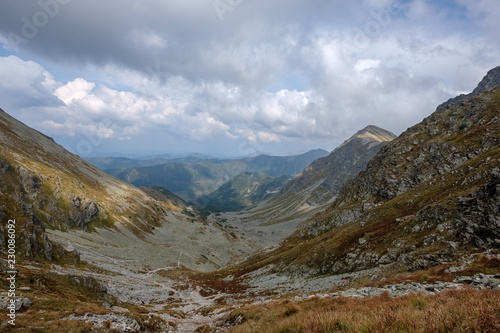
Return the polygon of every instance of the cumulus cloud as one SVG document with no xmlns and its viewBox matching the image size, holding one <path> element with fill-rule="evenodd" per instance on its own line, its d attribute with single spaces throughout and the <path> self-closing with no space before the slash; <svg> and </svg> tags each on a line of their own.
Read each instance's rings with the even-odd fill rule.
<svg viewBox="0 0 500 333">
<path fill-rule="evenodd" d="M 94 83 L 88 82 L 82 78 L 78 78 L 73 81 L 69 82 L 65 85 L 60 87 L 55 90 L 54 94 L 68 106 L 73 100 L 78 100 L 88 96 L 90 92 L 94 89 L 95 85 Z"/>
<path fill-rule="evenodd" d="M 11 78 L 0 83 L 0 94 L 5 108 L 10 108 L 41 129 L 65 137 L 88 133 L 109 141 L 136 140 L 143 142 L 152 134 L 192 147 L 192 141 L 222 148 L 221 142 L 233 142 L 233 149 L 243 142 L 286 150 L 307 142 L 309 148 L 320 146 L 331 150 L 345 138 L 368 124 L 374 124 L 399 133 L 428 115 L 441 102 L 459 93 L 471 91 L 487 70 L 497 65 L 500 48 L 497 17 L 500 9 L 496 0 L 434 2 L 418 0 L 388 0 L 324 1 L 274 0 L 266 2 L 234 2 L 221 18 L 211 1 L 112 0 L 108 1 L 86 0 L 60 5 L 57 13 L 50 16 L 48 24 L 37 27 L 34 36 L 22 35 L 26 19 L 32 23 L 34 15 L 44 9 L 36 2 L 8 2 L 0 13 L 0 41 L 6 53 L 13 53 L 12 34 L 23 37 L 26 41 L 18 45 L 19 55 L 0 58 L 0 76 Z M 34 55 L 38 62 L 21 60 Z M 165 148 L 157 144 L 158 151 Z"/>
<path fill-rule="evenodd" d="M 0 57 L 0 72 L 1 76 L 0 85 L 0 98 L 2 102 L 2 107 L 15 109 L 22 108 L 27 108 L 35 106 L 52 106 L 60 103 L 60 101 L 49 93 L 58 85 L 53 76 L 40 65 L 32 61 L 24 61 L 15 56 Z"/>
</svg>

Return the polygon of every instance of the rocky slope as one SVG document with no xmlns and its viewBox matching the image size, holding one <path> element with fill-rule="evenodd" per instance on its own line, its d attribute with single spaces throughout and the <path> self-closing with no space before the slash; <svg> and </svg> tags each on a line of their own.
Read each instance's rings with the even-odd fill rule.
<svg viewBox="0 0 500 333">
<path fill-rule="evenodd" d="M 181 263 L 188 267 L 202 269 L 214 269 L 225 265 L 228 261 L 252 251 L 252 246 L 216 226 L 207 225 L 196 213 L 182 214 L 186 207 L 174 197 L 157 200 L 135 187 L 111 176 L 65 150 L 50 138 L 24 125 L 0 109 L 0 210 L 3 214 L 2 225 L 14 216 L 18 216 L 23 225 L 27 219 L 26 231 L 18 230 L 19 243 L 26 244 L 26 253 L 39 252 L 43 256 L 51 258 L 50 239 L 73 251 L 78 250 L 83 258 L 96 261 L 101 258 L 112 264 L 119 258 L 131 268 L 142 269 L 146 266 L 153 268 L 175 266 L 179 264 L 179 253 L 183 253 Z M 5 251 L 5 234 L 2 235 L 1 249 Z M 213 240 L 218 244 L 217 250 L 208 246 Z"/>
<path fill-rule="evenodd" d="M 299 223 L 325 209 L 329 203 L 333 202 L 344 184 L 365 169 L 367 164 L 380 149 L 397 136 L 392 133 L 375 126 L 368 126 L 352 136 L 327 156 L 315 160 L 299 174 L 284 185 L 280 192 L 250 210 L 236 214 L 227 213 L 219 216 L 211 216 L 215 221 L 227 221 L 231 225 L 240 229 L 249 237 L 267 246 L 275 245 L 293 232 Z"/>
<path fill-rule="evenodd" d="M 276 156 L 262 155 L 241 159 L 204 161 L 197 163 L 171 163 L 147 167 L 105 170 L 111 175 L 137 186 L 162 186 L 187 201 L 193 201 L 197 198 L 214 192 L 223 184 L 229 181 L 238 175 L 247 172 L 276 177 L 287 175 L 293 176 L 299 173 L 314 160 L 327 155 L 326 151 L 318 149 L 300 155 L 292 156 Z"/>
<path fill-rule="evenodd" d="M 326 157 L 317 159 L 301 173 L 288 183 L 273 200 L 282 200 L 294 195 L 308 193 L 307 203 L 311 205 L 321 205 L 333 201 L 344 184 L 365 169 L 368 162 L 384 145 L 396 138 L 395 134 L 372 125 L 359 131 L 333 151 Z"/>
<path fill-rule="evenodd" d="M 301 225 L 297 233 L 285 241 L 280 248 L 266 255 L 265 262 L 279 263 L 274 271 L 297 275 L 317 275 L 346 273 L 374 268 L 418 270 L 451 262 L 466 254 L 488 250 L 497 251 L 500 247 L 500 231 L 498 221 L 500 202 L 500 86 L 492 87 L 491 82 L 498 82 L 500 67 L 489 72 L 473 93 L 454 103 L 445 104 L 420 123 L 410 128 L 399 137 L 386 145 L 368 164 L 366 170 L 350 181 L 341 189 L 337 198 L 324 212 L 316 215 Z"/>
</svg>

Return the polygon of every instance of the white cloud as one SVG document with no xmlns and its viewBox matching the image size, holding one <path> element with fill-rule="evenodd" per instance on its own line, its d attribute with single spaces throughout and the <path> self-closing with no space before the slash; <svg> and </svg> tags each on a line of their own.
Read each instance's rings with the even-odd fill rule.
<svg viewBox="0 0 500 333">
<path fill-rule="evenodd" d="M 76 100 L 82 99 L 89 95 L 94 88 L 96 83 L 88 82 L 82 78 L 78 78 L 73 81 L 69 82 L 65 85 L 60 87 L 55 90 L 54 94 L 67 105 Z"/>
<path fill-rule="evenodd" d="M 279 142 L 281 141 L 278 135 L 272 133 L 262 132 L 262 131 L 257 133 L 259 139 L 264 142 Z"/>
<path fill-rule="evenodd" d="M 467 9 L 467 13 L 470 18 L 474 20 L 476 24 L 480 25 L 486 33 L 491 34 L 495 38 L 498 43 L 499 40 L 498 32 L 500 29 L 500 21 L 497 19 L 500 15 L 500 8 L 499 4 L 497 0 L 478 0 L 472 2 L 468 0 L 456 0 L 458 4 L 459 4 Z"/>
<path fill-rule="evenodd" d="M 365 70 L 373 68 L 375 69 L 378 68 L 381 62 L 380 60 L 366 59 L 359 59 L 356 64 L 355 67 L 355 71 L 358 73 L 360 73 L 364 71 Z"/>
<path fill-rule="evenodd" d="M 488 69 L 498 65 L 500 43 L 498 35 L 500 7 L 497 0 L 435 2 L 420 0 L 358 0 L 349 2 L 314 0 L 306 3 L 299 0 L 259 2 L 244 2 L 220 21 L 210 2 L 145 0 L 132 6 L 123 5 L 118 13 L 115 3 L 90 0 L 65 7 L 65 11 L 35 38 L 23 46 L 26 53 L 48 61 L 56 74 L 71 68 L 67 73 L 75 73 L 75 79 L 64 84 L 59 82 L 39 64 L 12 56 L 0 59 L 0 76 L 9 79 L 0 81 L 1 106 L 13 108 L 32 124 L 37 123 L 49 132 L 67 136 L 88 133 L 110 140 L 147 139 L 151 133 L 167 133 L 182 143 L 243 140 L 264 145 L 310 142 L 311 148 L 318 142 L 340 141 L 371 122 L 398 133 L 419 121 L 446 99 L 457 93 L 472 90 Z M 31 6 L 18 7 L 13 4 L 9 6 L 15 13 L 0 12 L 0 43 L 6 44 L 5 33 L 19 28 L 19 18 L 26 14 Z M 99 13 L 91 26 L 82 21 L 81 9 Z M 68 45 L 62 34 L 71 36 L 82 43 Z M 388 15 L 382 23 L 374 10 Z M 102 119 L 109 119 L 114 126 L 101 126 Z M 84 68 L 81 75 L 75 68 Z"/>
<path fill-rule="evenodd" d="M 32 61 L 24 61 L 16 56 L 9 56 L 7 57 L 0 57 L 0 90 L 0 100 L 2 104 L 0 107 L 16 109 L 22 107 L 38 106 L 53 105 L 57 105 L 57 99 L 47 96 L 57 83 L 54 80 L 53 76 L 49 73 L 40 65 Z"/>
</svg>

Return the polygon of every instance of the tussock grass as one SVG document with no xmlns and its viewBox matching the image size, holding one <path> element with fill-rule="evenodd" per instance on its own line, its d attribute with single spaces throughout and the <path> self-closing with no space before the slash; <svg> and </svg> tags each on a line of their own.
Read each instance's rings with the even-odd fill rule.
<svg viewBox="0 0 500 333">
<path fill-rule="evenodd" d="M 262 306 L 248 307 L 233 311 L 230 318 L 239 318 L 240 325 L 232 327 L 229 332 L 274 332 L 279 333 L 312 332 L 496 332 L 500 331 L 500 290 L 483 290 L 463 289 L 446 291 L 435 295 L 413 294 L 397 298 L 392 298 L 387 294 L 376 297 L 364 299 L 355 299 L 342 297 L 331 299 L 314 298 L 298 303 L 287 301 L 276 302 Z M 290 314 L 290 309 L 297 310 Z"/>
</svg>

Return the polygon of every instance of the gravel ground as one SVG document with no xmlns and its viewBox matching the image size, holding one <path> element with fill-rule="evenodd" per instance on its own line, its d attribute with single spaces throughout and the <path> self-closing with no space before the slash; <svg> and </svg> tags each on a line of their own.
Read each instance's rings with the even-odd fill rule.
<svg viewBox="0 0 500 333">
<path fill-rule="evenodd" d="M 156 269 L 177 267 L 179 265 L 189 268 L 204 271 L 218 269 L 243 258 L 255 251 L 255 246 L 237 235 L 232 236 L 215 225 L 205 224 L 188 220 L 178 214 L 170 213 L 168 217 L 168 223 L 164 223 L 162 227 L 158 227 L 153 230 L 153 234 L 147 234 L 141 240 L 121 224 L 117 224 L 113 230 L 99 229 L 92 233 L 76 230 L 65 232 L 54 230 L 47 230 L 50 239 L 59 243 L 69 249 L 73 248 L 80 252 L 82 260 L 107 269 L 120 272 L 135 271 L 150 271 Z"/>
</svg>

